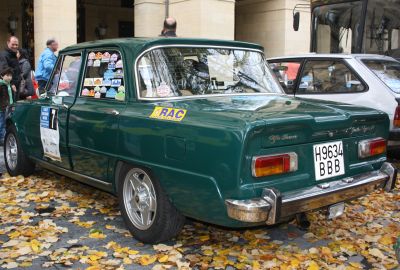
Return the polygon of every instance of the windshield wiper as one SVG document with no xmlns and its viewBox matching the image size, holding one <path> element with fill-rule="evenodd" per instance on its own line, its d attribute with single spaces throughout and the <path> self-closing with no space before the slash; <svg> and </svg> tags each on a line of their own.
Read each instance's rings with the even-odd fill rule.
<svg viewBox="0 0 400 270">
<path fill-rule="evenodd" d="M 254 79 L 250 77 L 246 74 L 245 75 L 242 71 L 238 71 L 236 75 L 240 78 L 245 78 L 247 80 L 252 82 L 261 87 L 259 83 Z M 240 79 L 239 82 L 241 81 Z"/>
</svg>

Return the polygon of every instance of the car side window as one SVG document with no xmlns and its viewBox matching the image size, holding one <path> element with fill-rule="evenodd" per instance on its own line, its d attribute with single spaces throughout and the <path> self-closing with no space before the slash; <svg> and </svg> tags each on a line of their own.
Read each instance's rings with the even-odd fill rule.
<svg viewBox="0 0 400 270">
<path fill-rule="evenodd" d="M 73 54 L 71 55 L 65 55 L 63 59 L 61 69 L 57 70 L 60 71 L 54 75 L 54 79 L 57 75 L 59 77 L 57 86 L 57 90 L 56 95 L 59 96 L 74 96 L 76 92 L 78 84 L 79 77 L 79 73 L 81 66 L 81 54 Z"/>
<path fill-rule="evenodd" d="M 289 94 L 293 93 L 297 83 L 298 74 L 300 69 L 301 63 L 300 61 L 295 61 L 291 62 L 278 62 L 270 63 L 270 66 L 274 73 L 278 79 L 285 92 Z"/>
<path fill-rule="evenodd" d="M 86 66 L 83 88 L 80 94 L 83 97 L 107 100 L 114 100 L 125 101 L 125 85 L 123 63 L 121 53 L 115 50 L 94 50 L 89 52 L 87 56 Z"/>
<path fill-rule="evenodd" d="M 48 89 L 47 91 L 51 94 L 55 95 L 57 92 L 57 90 L 60 78 L 61 69 L 64 57 L 63 55 L 60 55 L 57 62 L 55 67 L 51 79 L 50 77 L 50 82 L 48 85 Z"/>
<path fill-rule="evenodd" d="M 366 90 L 366 86 L 355 73 L 355 72 L 345 65 L 343 61 L 339 59 L 332 60 L 311 60 L 307 61 L 303 69 L 300 79 L 299 87 L 297 92 L 300 94 L 321 94 L 344 93 L 354 93 Z"/>
</svg>

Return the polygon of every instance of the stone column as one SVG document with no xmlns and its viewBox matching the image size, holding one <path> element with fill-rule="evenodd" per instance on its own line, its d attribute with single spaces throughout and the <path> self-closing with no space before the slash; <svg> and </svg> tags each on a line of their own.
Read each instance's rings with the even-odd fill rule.
<svg viewBox="0 0 400 270">
<path fill-rule="evenodd" d="M 182 37 L 213 38 L 224 39 L 234 39 L 235 0 L 169 0 L 169 16 L 176 18 L 178 26 L 177 31 L 177 36 Z M 163 22 L 166 15 L 165 0 L 135 0 L 135 36 L 140 37 L 152 37 L 160 35 L 163 26 Z"/>
<path fill-rule="evenodd" d="M 136 0 L 134 6 L 134 17 L 135 37 L 155 37 L 160 35 L 163 26 L 163 22 L 165 18 L 165 0 Z"/>
<path fill-rule="evenodd" d="M 37 62 L 39 56 L 46 46 L 46 40 L 50 38 L 55 38 L 59 43 L 59 50 L 65 47 L 76 43 L 77 39 L 77 9 L 75 0 L 34 0 L 34 27 L 35 49 L 35 62 Z"/>
<path fill-rule="evenodd" d="M 178 27 L 177 32 L 178 36 L 183 37 L 211 38 L 218 39 L 225 39 L 234 40 L 235 23 L 235 0 L 170 0 L 170 16 L 177 18 Z"/>
<path fill-rule="evenodd" d="M 310 13 L 309 8 L 305 8 L 299 9 L 301 16 L 299 31 L 295 32 L 293 29 L 293 19 L 292 15 L 295 4 L 309 4 L 310 0 L 264 0 L 262 1 L 241 1 L 237 3 L 236 12 L 236 39 L 246 41 L 259 43 L 264 46 L 268 57 L 304 53 L 309 51 L 310 29 Z"/>
</svg>

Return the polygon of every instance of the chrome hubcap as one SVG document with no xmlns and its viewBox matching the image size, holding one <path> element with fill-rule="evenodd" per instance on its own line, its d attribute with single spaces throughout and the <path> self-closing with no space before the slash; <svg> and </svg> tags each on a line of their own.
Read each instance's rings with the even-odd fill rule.
<svg viewBox="0 0 400 270">
<path fill-rule="evenodd" d="M 6 145 L 5 143 L 6 151 L 6 158 L 8 166 L 11 170 L 15 170 L 16 166 L 17 166 L 18 154 L 18 149 L 16 139 L 14 135 L 13 134 L 9 134 L 6 140 Z"/>
<path fill-rule="evenodd" d="M 124 205 L 130 220 L 134 225 L 137 228 L 141 230 L 145 230 L 149 228 L 153 223 L 155 218 L 157 202 L 154 187 L 152 183 L 150 178 L 146 172 L 138 168 L 134 168 L 129 171 L 126 177 L 124 182 L 123 193 Z"/>
</svg>

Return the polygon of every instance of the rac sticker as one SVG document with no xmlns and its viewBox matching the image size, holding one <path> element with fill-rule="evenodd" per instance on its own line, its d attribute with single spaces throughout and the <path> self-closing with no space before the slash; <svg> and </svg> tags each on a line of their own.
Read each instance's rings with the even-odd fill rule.
<svg viewBox="0 0 400 270">
<path fill-rule="evenodd" d="M 183 120 L 186 114 L 187 110 L 183 109 L 173 108 L 169 108 L 157 106 L 158 107 L 155 107 L 151 115 L 150 114 L 150 118 L 154 118 L 156 119 L 174 121 L 179 122 Z"/>
</svg>

